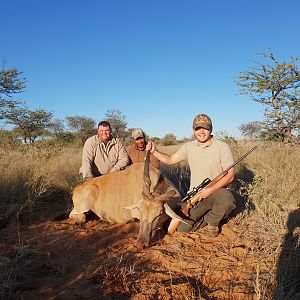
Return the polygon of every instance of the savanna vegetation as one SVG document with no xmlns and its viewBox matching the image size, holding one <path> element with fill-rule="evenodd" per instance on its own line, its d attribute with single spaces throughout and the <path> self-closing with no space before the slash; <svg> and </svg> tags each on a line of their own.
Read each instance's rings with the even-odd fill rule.
<svg viewBox="0 0 300 300">
<path fill-rule="evenodd" d="M 292 58 L 288 61 L 279 61 L 272 52 L 267 54 L 261 53 L 257 54 L 262 60 L 255 61 L 249 69 L 241 72 L 237 78 L 236 83 L 240 89 L 239 93 L 249 95 L 252 100 L 261 104 L 264 109 L 264 120 L 240 124 L 240 131 L 245 138 L 254 138 L 262 140 L 280 141 L 285 143 L 298 144 L 300 131 L 300 75 L 297 58 Z M 66 144 L 83 143 L 96 129 L 97 122 L 89 117 L 80 115 L 68 116 L 64 119 L 55 119 L 53 113 L 42 108 L 34 109 L 29 108 L 24 101 L 16 100 L 15 96 L 23 92 L 26 87 L 26 79 L 21 77 L 23 73 L 15 68 L 7 68 L 4 63 L 0 73 L 0 120 L 5 125 L 9 125 L 11 129 L 7 130 L 4 126 L 0 131 L 1 143 L 7 142 L 11 143 L 22 142 L 29 145 L 34 145 L 37 141 L 46 140 Z M 126 114 L 117 109 L 109 109 L 105 114 L 104 119 L 110 122 L 113 129 L 114 135 L 122 139 L 127 146 L 131 141 L 131 132 L 134 128 L 127 128 Z M 175 134 L 170 132 L 163 137 L 151 137 L 156 141 L 166 146 L 175 145 L 190 138 L 177 139 Z"/>
<path fill-rule="evenodd" d="M 271 299 L 272 295 L 277 299 L 292 299 L 299 292 L 300 282 L 300 253 L 299 248 L 300 204 L 299 147 L 292 147 L 276 142 L 259 142 L 259 148 L 237 166 L 237 176 L 233 186 L 238 205 L 235 213 L 230 220 L 238 235 L 247 240 L 247 245 L 251 245 L 247 251 L 255 253 L 259 257 L 259 261 L 254 264 L 256 272 L 252 283 L 254 299 Z M 28 148 L 23 146 L 16 148 L 1 148 L 0 171 L 2 175 L 0 181 L 0 210 L 2 233 L 6 227 L 15 225 L 19 226 L 19 240 L 12 248 L 1 244 L 1 277 L 0 294 L 2 298 L 22 294 L 22 289 L 26 289 L 26 276 L 30 276 L 30 270 L 24 273 L 24 267 L 41 255 L 40 250 L 27 243 L 21 232 L 24 226 L 51 219 L 59 213 L 66 213 L 71 207 L 71 192 L 73 188 L 80 180 L 78 172 L 81 155 L 81 147 L 42 147 Z M 162 171 L 174 181 L 183 193 L 188 189 L 189 171 L 185 166 L 163 167 Z M 230 142 L 236 159 L 253 146 L 253 141 Z M 164 151 L 174 152 L 178 146 L 161 146 Z M 265 269 L 266 264 L 269 269 Z"/>
<path fill-rule="evenodd" d="M 271 52 L 261 57 L 269 59 L 269 63 L 256 62 L 254 67 L 240 74 L 237 83 L 241 88 L 241 93 L 247 94 L 265 107 L 265 120 L 242 124 L 240 129 L 244 138 L 236 139 L 227 134 L 218 136 L 229 143 L 236 159 L 257 143 L 258 148 L 236 167 L 236 177 L 232 187 L 238 207 L 225 223 L 220 236 L 214 240 L 209 240 L 202 231 L 163 237 L 150 248 L 139 253 L 132 252 L 130 246 L 134 241 L 136 231 L 130 227 L 107 225 L 93 218 L 81 228 L 66 224 L 67 214 L 71 207 L 71 194 L 75 185 L 81 180 L 79 174 L 82 146 L 86 138 L 96 132 L 96 121 L 86 116 L 69 116 L 64 120 L 54 119 L 53 114 L 44 109 L 31 109 L 24 102 L 15 100 L 14 96 L 22 92 L 26 86 L 26 81 L 17 69 L 3 67 L 0 73 L 0 116 L 3 126 L 0 132 L 0 299 L 30 299 L 38 294 L 39 299 L 242 299 L 300 299 L 300 252 L 299 248 L 300 220 L 300 161 L 299 130 L 300 126 L 299 73 L 296 59 L 292 58 L 290 62 L 279 62 Z M 131 129 L 127 129 L 126 116 L 119 110 L 113 109 L 106 112 L 105 119 L 111 122 L 115 134 L 129 144 Z M 189 185 L 189 170 L 184 164 L 170 167 L 162 166 L 161 170 L 177 185 L 182 194 L 186 193 Z M 173 153 L 186 139 L 179 141 L 172 132 L 162 138 L 152 137 L 163 151 Z"/>
</svg>

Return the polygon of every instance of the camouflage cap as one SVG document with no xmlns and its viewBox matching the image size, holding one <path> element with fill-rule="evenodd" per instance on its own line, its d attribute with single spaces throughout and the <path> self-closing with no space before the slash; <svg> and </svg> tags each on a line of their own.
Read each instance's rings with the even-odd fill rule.
<svg viewBox="0 0 300 300">
<path fill-rule="evenodd" d="M 205 114 L 198 114 L 200 115 L 196 115 L 193 122 L 193 129 L 194 131 L 197 127 L 201 127 L 206 129 L 210 131 L 212 131 L 212 122 L 210 118 L 210 117 Z"/>
<path fill-rule="evenodd" d="M 134 128 L 136 129 L 133 129 L 132 134 L 132 138 L 135 139 L 140 138 L 144 138 L 145 136 L 145 135 L 142 129 L 138 128 Z"/>
</svg>

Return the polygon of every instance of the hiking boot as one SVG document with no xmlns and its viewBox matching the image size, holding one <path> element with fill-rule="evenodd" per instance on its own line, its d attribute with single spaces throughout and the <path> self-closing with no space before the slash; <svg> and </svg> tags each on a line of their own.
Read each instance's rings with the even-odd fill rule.
<svg viewBox="0 0 300 300">
<path fill-rule="evenodd" d="M 214 238 L 218 236 L 220 232 L 219 228 L 220 227 L 216 226 L 209 225 L 208 230 L 209 228 L 209 233 L 210 237 Z"/>
<path fill-rule="evenodd" d="M 208 225 L 207 221 L 203 218 L 205 217 L 202 217 L 198 219 L 199 220 L 195 222 L 191 230 L 193 232 L 194 232 L 203 228 Z"/>
</svg>

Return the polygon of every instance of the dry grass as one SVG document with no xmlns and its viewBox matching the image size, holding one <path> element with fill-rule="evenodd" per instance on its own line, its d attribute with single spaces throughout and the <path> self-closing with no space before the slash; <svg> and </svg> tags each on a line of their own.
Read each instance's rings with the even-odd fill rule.
<svg viewBox="0 0 300 300">
<path fill-rule="evenodd" d="M 29 247 L 20 247 L 13 257 L 11 258 L 0 256 L 0 299 L 8 299 L 15 294 L 15 291 L 22 289 L 27 287 L 24 284 L 26 277 L 31 273 L 24 267 L 26 262 L 31 260 L 31 258 L 39 254 L 38 251 Z"/>
<path fill-rule="evenodd" d="M 236 178 L 233 186 L 238 204 L 238 214 L 232 219 L 233 223 L 241 228 L 241 235 L 249 241 L 253 241 L 252 251 L 258 254 L 261 258 L 261 266 L 268 261 L 273 267 L 267 272 L 261 272 L 259 263 L 256 268 L 256 278 L 254 284 L 257 299 L 268 299 L 266 295 L 270 295 L 270 288 L 275 289 L 274 299 L 296 299 L 300 289 L 300 253 L 299 246 L 300 212 L 299 208 L 300 204 L 300 146 L 290 147 L 282 144 L 270 142 L 259 142 L 259 147 L 236 167 Z M 231 142 L 231 147 L 236 160 L 257 143 L 249 141 L 238 142 Z M 180 168 L 176 166 L 172 168 L 166 168 L 167 174 L 181 183 L 188 173 L 187 167 Z M 172 149 L 160 149 L 171 154 L 179 147 L 174 145 Z"/>
<path fill-rule="evenodd" d="M 47 198 L 54 197 L 59 193 L 66 193 L 70 194 L 76 183 L 80 180 L 79 173 L 81 150 L 69 148 L 54 148 L 50 149 L 40 148 L 26 148 L 16 149 L 6 149 L 0 148 L 0 170 L 1 174 L 0 183 L 0 220 L 2 221 L 14 216 L 18 217 L 26 211 L 34 207 L 37 202 Z"/>
<path fill-rule="evenodd" d="M 251 250 L 261 258 L 261 266 L 267 261 L 273 266 L 268 272 L 262 272 L 259 263 L 256 268 L 255 280 L 253 285 L 258 299 L 267 299 L 265 295 L 270 295 L 270 288 L 275 290 L 274 299 L 291 299 L 295 298 L 300 286 L 300 253 L 299 249 L 300 205 L 300 147 L 291 148 L 282 144 L 267 142 L 260 142 L 258 148 L 236 167 L 237 175 L 233 186 L 238 204 L 237 214 L 232 218 L 231 222 L 240 228 L 241 234 L 252 246 Z M 22 213 L 27 212 L 40 201 L 53 198 L 62 193 L 69 196 L 73 188 L 80 179 L 78 172 L 81 156 L 81 148 L 23 148 L 21 149 L 0 149 L 0 220 L 7 222 L 15 216 L 18 220 Z M 13 261 L 5 257 L 0 257 L 0 263 L 3 273 L 1 279 L 5 284 L 0 287 L 1 293 L 11 293 L 15 286 L 19 284 L 16 277 Z M 186 165 L 168 167 L 163 166 L 162 171 L 169 176 L 174 183 L 178 185 L 182 193 L 187 191 L 189 184 L 189 171 Z M 117 282 L 121 281 L 125 295 L 135 276 L 135 268 L 128 267 L 121 270 L 115 278 Z M 236 159 L 252 147 L 255 142 L 249 141 L 234 142 L 230 145 Z M 159 147 L 162 152 L 174 153 L 180 146 Z M 112 273 L 105 271 L 102 276 L 111 277 Z"/>
</svg>

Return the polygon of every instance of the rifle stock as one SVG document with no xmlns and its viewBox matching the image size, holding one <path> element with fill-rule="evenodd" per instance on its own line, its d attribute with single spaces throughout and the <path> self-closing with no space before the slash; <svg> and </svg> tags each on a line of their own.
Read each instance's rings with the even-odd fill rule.
<svg viewBox="0 0 300 300">
<path fill-rule="evenodd" d="M 197 193 L 205 187 L 214 183 L 227 174 L 230 169 L 232 168 L 247 156 L 259 146 L 257 145 L 256 145 L 252 148 L 236 161 L 221 173 L 212 180 L 208 178 L 205 179 L 200 185 L 195 188 L 190 192 L 183 198 L 182 202 L 187 202 L 184 206 L 181 210 L 181 211 L 185 216 L 189 217 L 190 215 L 189 210 L 193 207 L 195 203 L 192 203 L 193 198 L 197 195 Z M 168 228 L 168 234 L 172 234 L 176 231 L 180 224 L 182 222 L 187 223 L 182 219 L 176 218 L 172 218 Z"/>
</svg>

